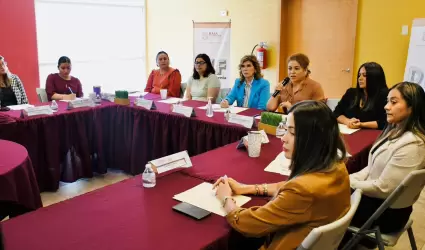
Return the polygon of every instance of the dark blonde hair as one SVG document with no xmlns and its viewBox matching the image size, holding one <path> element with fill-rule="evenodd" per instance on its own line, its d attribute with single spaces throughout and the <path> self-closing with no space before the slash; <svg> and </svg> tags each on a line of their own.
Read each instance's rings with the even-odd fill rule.
<svg viewBox="0 0 425 250">
<path fill-rule="evenodd" d="M 289 64 L 290 61 L 295 61 L 299 63 L 301 67 L 305 70 L 307 70 L 307 77 L 311 72 L 308 68 L 310 61 L 307 55 L 301 53 L 297 53 L 292 55 L 288 58 L 287 63 Z"/>
<path fill-rule="evenodd" d="M 263 76 L 261 73 L 261 68 L 259 63 L 257 59 L 254 55 L 245 55 L 245 56 L 241 58 L 239 66 L 240 84 L 242 84 L 246 80 L 242 73 L 242 70 L 241 70 L 243 63 L 249 61 L 253 64 L 255 71 L 254 75 L 254 79 L 258 80 L 259 79 L 263 77 Z"/>
<path fill-rule="evenodd" d="M 10 85 L 10 81 L 7 71 L 5 74 L 1 76 L 3 78 L 3 82 L 1 82 L 0 87 L 10 87 L 11 83 Z M 0 55 L 0 61 L 2 60 L 6 67 L 7 64 L 4 57 Z"/>
<path fill-rule="evenodd" d="M 400 93 L 403 99 L 406 103 L 408 108 L 411 108 L 411 114 L 403 121 L 397 126 L 394 124 L 388 124 L 380 136 L 378 140 L 382 139 L 384 137 L 390 133 L 389 139 L 395 139 L 401 137 L 404 133 L 409 131 L 411 132 L 420 138 L 425 142 L 425 101 L 425 93 L 423 88 L 419 85 L 415 83 L 407 82 L 401 82 L 390 88 L 390 90 L 397 89 Z"/>
</svg>

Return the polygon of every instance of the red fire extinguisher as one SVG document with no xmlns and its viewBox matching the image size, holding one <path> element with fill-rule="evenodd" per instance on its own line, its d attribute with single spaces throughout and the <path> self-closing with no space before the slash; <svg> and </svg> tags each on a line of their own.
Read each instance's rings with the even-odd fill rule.
<svg viewBox="0 0 425 250">
<path fill-rule="evenodd" d="M 265 44 L 261 42 L 260 44 L 260 48 L 257 49 L 257 54 L 256 56 L 262 70 L 267 68 L 267 51 L 264 46 L 265 46 Z"/>
</svg>

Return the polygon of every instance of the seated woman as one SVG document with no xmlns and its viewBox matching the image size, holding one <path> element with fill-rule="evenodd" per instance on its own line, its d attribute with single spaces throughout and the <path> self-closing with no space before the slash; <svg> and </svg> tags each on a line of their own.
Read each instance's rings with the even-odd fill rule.
<svg viewBox="0 0 425 250">
<path fill-rule="evenodd" d="M 78 97 L 83 97 L 82 85 L 79 79 L 70 75 L 72 67 L 71 60 L 65 56 L 61 56 L 58 61 L 58 65 L 59 73 L 50 74 L 47 78 L 46 83 L 46 90 L 47 96 L 49 101 L 54 100 L 72 100 Z"/>
<path fill-rule="evenodd" d="M 181 76 L 179 70 L 170 67 L 169 64 L 170 64 L 168 54 L 163 51 L 159 51 L 156 57 L 157 66 L 160 68 L 157 70 L 152 70 L 151 74 L 150 74 L 144 91 L 149 93 L 160 94 L 160 89 L 167 89 L 167 96 L 172 97 L 180 97 L 181 80 Z"/>
<path fill-rule="evenodd" d="M 368 165 L 362 170 L 356 173 L 350 175 L 350 184 L 353 189 L 361 189 L 363 192 L 363 196 L 356 212 L 350 224 L 360 228 L 372 215 L 384 201 L 397 187 L 409 173 L 415 170 L 425 168 L 425 93 L 421 86 L 414 83 L 403 82 L 391 87 L 388 96 L 388 102 L 385 106 L 386 115 L 388 124 L 387 126 L 369 153 L 369 160 Z M 403 207 L 393 208 L 388 208 L 375 223 L 372 227 L 379 226 L 381 233 L 391 233 L 401 230 L 407 223 L 412 211 L 412 204 L 406 203 Z"/>
<path fill-rule="evenodd" d="M 215 74 L 215 70 L 208 55 L 204 54 L 200 54 L 196 56 L 194 64 L 193 75 L 189 79 L 187 83 L 186 95 L 186 99 L 190 100 L 194 100 L 207 101 L 208 97 L 212 97 L 212 101 L 214 104 L 218 96 L 220 89 L 221 83 Z"/>
<path fill-rule="evenodd" d="M 289 57 L 288 62 L 288 74 L 290 81 L 285 87 L 281 84 L 277 84 L 276 89 L 280 94 L 275 97 L 270 97 L 267 104 L 267 110 L 272 111 L 286 112 L 293 105 L 298 102 L 305 100 L 311 100 L 324 101 L 325 99 L 323 90 L 320 84 L 309 77 L 311 72 L 308 68 L 310 61 L 306 55 L 298 53 L 300 54 L 295 54 Z"/>
<path fill-rule="evenodd" d="M 344 124 L 353 129 L 362 128 L 383 129 L 386 124 L 386 116 L 384 108 L 387 101 L 388 89 L 386 82 L 385 75 L 381 65 L 374 62 L 367 62 L 360 66 L 358 73 L 357 87 L 348 89 L 334 110 L 334 115 L 336 116 L 339 123 Z"/>
<path fill-rule="evenodd" d="M 244 185 L 239 183 L 231 178 L 220 178 L 214 185 L 218 199 L 222 201 L 227 214 L 226 218 L 229 224 L 237 231 L 249 237 L 260 237 L 267 236 L 264 249 L 296 249 L 312 229 L 332 222 L 343 216 L 350 209 L 350 189 L 349 178 L 344 161 L 346 154 L 344 143 L 339 134 L 338 124 L 331 111 L 324 102 L 317 101 L 305 101 L 296 104 L 290 108 L 287 123 L 287 132 L 282 138 L 284 156 L 291 160 L 290 169 L 291 173 L 287 181 L 272 184 L 252 185 Z M 260 195 L 274 197 L 266 205 L 247 208 L 239 208 L 231 197 L 232 194 L 241 194 Z"/>
<path fill-rule="evenodd" d="M 252 55 L 245 55 L 241 60 L 239 66 L 239 72 L 240 78 L 236 79 L 234 85 L 232 89 L 226 98 L 220 104 L 222 108 L 226 108 L 233 104 L 236 99 L 237 107 L 245 107 L 258 109 L 265 110 L 267 101 L 270 96 L 270 83 L 264 79 L 261 73 L 261 69 L 256 57 Z"/>
<path fill-rule="evenodd" d="M 0 56 L 0 107 L 4 107 L 12 105 L 28 104 L 28 100 L 23 84 L 20 79 L 17 75 L 13 74 L 8 70 L 7 63 L 4 57 Z"/>
</svg>

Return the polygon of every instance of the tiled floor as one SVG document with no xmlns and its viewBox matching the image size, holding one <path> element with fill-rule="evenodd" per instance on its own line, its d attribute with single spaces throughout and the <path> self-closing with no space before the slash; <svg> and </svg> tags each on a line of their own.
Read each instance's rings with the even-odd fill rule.
<svg viewBox="0 0 425 250">
<path fill-rule="evenodd" d="M 83 179 L 73 183 L 62 183 L 58 191 L 53 193 L 51 192 L 45 192 L 41 194 L 43 205 L 48 206 L 83 194 L 118 182 L 131 177 L 121 172 L 115 171 L 109 171 L 107 174 L 95 177 L 91 179 Z M 425 220 L 425 191 L 423 191 L 419 199 L 414 206 L 412 217 L 414 221 L 413 228 L 418 248 L 419 249 L 425 250 L 425 223 L 422 221 Z M 400 239 L 396 247 L 386 249 L 399 250 L 406 250 L 410 249 L 409 239 L 406 232 Z"/>
</svg>

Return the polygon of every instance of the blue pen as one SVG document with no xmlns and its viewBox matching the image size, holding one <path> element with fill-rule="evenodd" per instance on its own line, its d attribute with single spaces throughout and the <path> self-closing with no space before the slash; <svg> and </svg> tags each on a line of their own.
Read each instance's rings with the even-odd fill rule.
<svg viewBox="0 0 425 250">
<path fill-rule="evenodd" d="M 67 88 L 70 90 L 71 94 L 74 94 L 71 88 L 69 87 Z"/>
</svg>

